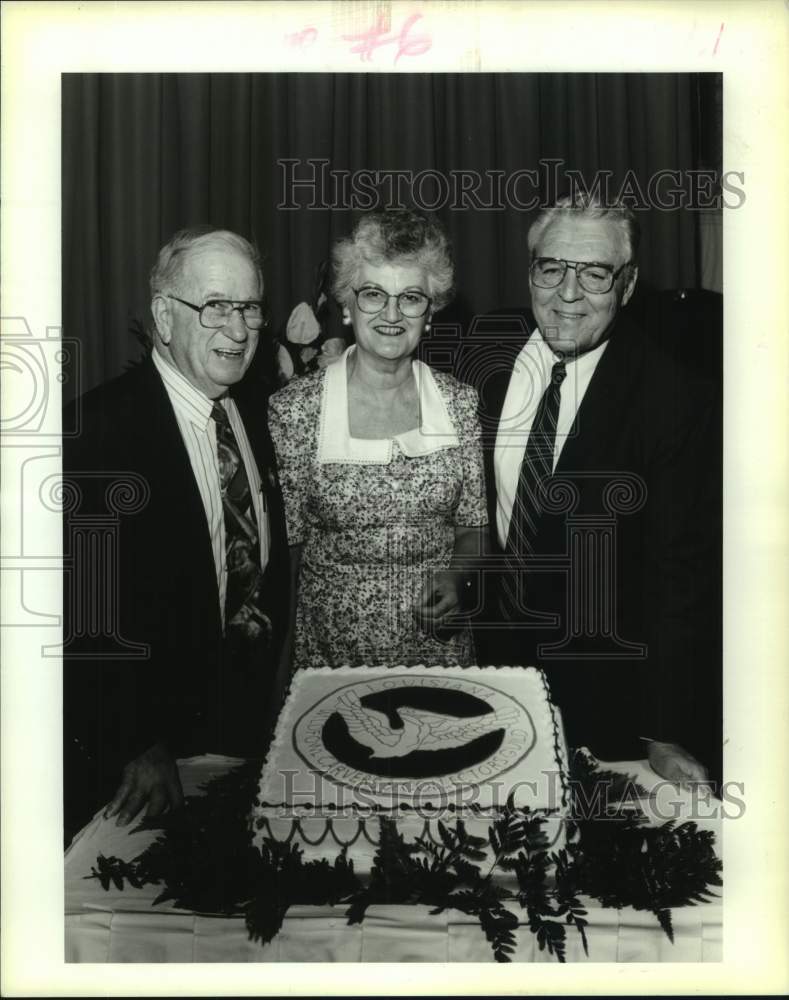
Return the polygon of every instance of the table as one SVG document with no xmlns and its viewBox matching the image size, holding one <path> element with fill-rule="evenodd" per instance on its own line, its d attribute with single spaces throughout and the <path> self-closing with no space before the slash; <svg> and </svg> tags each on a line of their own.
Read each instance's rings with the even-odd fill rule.
<svg viewBox="0 0 789 1000">
<path fill-rule="evenodd" d="M 493 954 L 477 921 L 456 910 L 433 916 L 425 906 L 376 906 L 369 909 L 362 924 L 347 926 L 343 907 L 292 906 L 278 935 L 265 946 L 248 940 L 243 918 L 197 914 L 176 909 L 169 903 L 150 906 L 161 887 L 104 891 L 97 879 L 85 879 L 99 854 L 131 860 L 156 838 L 156 831 L 130 832 L 134 826 L 119 828 L 98 814 L 73 840 L 65 856 L 65 956 L 67 962 L 119 963 L 130 962 L 491 962 Z M 672 911 L 675 941 L 672 945 L 651 914 L 630 909 L 606 909 L 587 899 L 589 956 L 585 956 L 578 933 L 570 927 L 567 934 L 567 962 L 716 962 L 722 958 L 722 905 L 720 899 Z M 679 812 L 678 819 L 687 818 L 692 804 L 686 792 L 682 796 L 657 778 L 645 761 L 600 764 L 605 768 L 633 775 L 640 785 L 657 793 L 651 805 L 661 820 Z M 185 795 L 196 794 L 204 783 L 240 761 L 232 758 L 209 755 L 178 761 Z M 557 962 L 555 957 L 539 950 L 535 937 L 523 926 L 517 934 L 516 962 Z M 719 802 L 695 802 L 693 815 L 700 829 L 711 829 L 720 844 Z M 682 811 L 671 803 L 682 801 Z M 516 904 L 512 911 L 522 915 Z"/>
</svg>

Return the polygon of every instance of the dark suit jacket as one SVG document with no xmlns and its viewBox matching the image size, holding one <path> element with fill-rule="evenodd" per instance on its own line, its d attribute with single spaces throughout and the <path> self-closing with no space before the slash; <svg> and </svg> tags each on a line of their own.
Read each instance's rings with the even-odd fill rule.
<svg viewBox="0 0 789 1000">
<path fill-rule="evenodd" d="M 264 584 L 276 638 L 268 662 L 257 663 L 254 670 L 231 669 L 222 634 L 215 569 L 205 513 L 190 462 L 164 386 L 150 359 L 120 377 L 92 391 L 73 404 L 68 420 L 78 420 L 81 431 L 73 440 L 64 439 L 64 479 L 78 490 L 82 500 L 65 517 L 64 666 L 64 711 L 67 790 L 70 770 L 84 798 L 110 795 L 124 763 L 155 742 L 165 741 L 177 755 L 205 752 L 252 753 L 264 751 L 266 731 L 278 709 L 277 653 L 287 626 L 289 595 L 286 537 L 274 455 L 265 420 L 266 400 L 260 397 L 247 406 L 234 392 L 259 469 L 269 511 L 272 543 Z M 106 489 L 114 479 L 128 483 L 111 494 Z M 99 570 L 98 593 L 85 591 Z M 91 538 L 104 540 L 92 548 Z"/>
<path fill-rule="evenodd" d="M 542 514 L 536 545 L 539 565 L 524 576 L 528 610 L 555 616 L 555 623 L 523 628 L 480 629 L 476 639 L 481 661 L 543 664 L 548 673 L 572 746 L 587 745 L 603 759 L 623 759 L 645 755 L 640 736 L 679 741 L 718 773 L 720 749 L 720 568 L 721 478 L 720 401 L 714 380 L 689 371 L 621 314 L 590 383 L 553 475 L 578 491 L 575 509 Z M 473 382 L 480 393 L 492 542 L 496 553 L 494 451 L 499 419 L 514 361 L 534 326 L 529 312 L 519 311 L 507 318 L 488 316 L 461 351 L 459 376 Z M 597 578 L 590 586 L 578 572 L 590 550 L 572 550 L 570 536 L 590 547 L 610 545 L 609 602 L 600 610 L 608 588 Z M 488 580 L 485 620 L 496 621 L 498 601 Z M 599 548 L 595 557 L 598 575 L 602 572 L 603 553 Z M 618 482 L 626 484 L 622 490 L 605 493 Z M 636 502 L 627 502 L 630 488 Z"/>
</svg>

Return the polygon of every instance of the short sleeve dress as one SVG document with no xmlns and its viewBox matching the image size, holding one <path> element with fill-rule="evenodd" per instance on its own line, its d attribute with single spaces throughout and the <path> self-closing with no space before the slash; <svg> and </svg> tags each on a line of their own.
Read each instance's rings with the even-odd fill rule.
<svg viewBox="0 0 789 1000">
<path fill-rule="evenodd" d="M 420 399 L 420 427 L 391 439 L 373 440 L 351 438 L 348 425 L 347 362 L 352 346 L 338 362 L 315 374 L 295 380 L 270 398 L 269 423 L 276 450 L 285 506 L 289 544 L 302 546 L 296 625 L 294 667 L 433 664 L 467 665 L 473 660 L 469 629 L 451 630 L 424 628 L 414 615 L 414 607 L 430 571 L 448 567 L 453 553 L 455 526 L 477 527 L 487 524 L 480 431 L 475 390 L 417 361 L 412 362 Z"/>
</svg>

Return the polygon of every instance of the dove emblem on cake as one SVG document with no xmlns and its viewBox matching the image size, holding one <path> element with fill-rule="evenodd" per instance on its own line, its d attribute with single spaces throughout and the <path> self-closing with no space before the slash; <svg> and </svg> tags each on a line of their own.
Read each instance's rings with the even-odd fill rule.
<svg viewBox="0 0 789 1000">
<path fill-rule="evenodd" d="M 347 689 L 337 701 L 335 709 L 342 717 L 351 736 L 360 744 L 371 750 L 374 757 L 381 758 L 403 757 L 417 750 L 448 749 L 461 747 L 493 729 L 505 727 L 517 721 L 519 715 L 512 707 L 470 718 L 458 718 L 407 706 L 400 707 L 396 712 L 402 724 L 401 729 L 391 726 L 385 713 L 362 705 L 355 691 Z"/>
<path fill-rule="evenodd" d="M 535 746 L 536 730 L 528 709 L 509 693 L 502 692 L 481 679 L 471 680 L 439 670 L 422 673 L 413 668 L 404 668 L 402 673 L 390 670 L 373 679 L 346 682 L 327 691 L 302 712 L 291 731 L 293 750 L 314 773 L 340 785 L 374 787 L 386 796 L 395 785 L 401 795 L 417 795 L 417 781 L 452 790 L 458 782 L 493 780 L 496 776 L 515 767 Z M 333 678 L 327 677 L 326 688 Z"/>
</svg>

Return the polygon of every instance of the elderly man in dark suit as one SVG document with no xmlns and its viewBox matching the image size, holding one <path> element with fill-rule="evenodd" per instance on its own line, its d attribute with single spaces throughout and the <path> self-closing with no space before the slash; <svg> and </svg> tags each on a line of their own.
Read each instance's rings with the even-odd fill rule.
<svg viewBox="0 0 789 1000">
<path fill-rule="evenodd" d="M 281 661 L 289 614 L 287 550 L 274 455 L 265 420 L 266 399 L 242 399 L 240 384 L 255 354 L 264 320 L 262 272 L 257 248 L 235 233 L 202 227 L 177 233 L 160 252 L 150 277 L 154 343 L 151 358 L 73 403 L 82 433 L 64 444 L 64 483 L 72 500 L 66 522 L 64 693 L 65 802 L 67 830 L 104 802 L 123 826 L 144 806 L 152 816 L 182 802 L 175 756 L 211 751 L 250 756 L 264 751 L 266 731 L 275 717 L 287 667 Z M 107 524 L 108 504 L 118 515 L 102 546 L 91 545 L 88 525 Z"/>
<path fill-rule="evenodd" d="M 531 314 L 485 318 L 486 334 L 465 348 L 458 374 L 478 384 L 483 414 L 495 573 L 486 574 L 486 615 L 476 633 L 481 662 L 539 663 L 547 670 L 572 746 L 587 745 L 602 759 L 648 758 L 657 772 L 672 780 L 702 780 L 719 743 L 714 690 L 720 682 L 719 623 L 720 472 L 716 430 L 717 408 L 715 384 L 684 367 L 621 314 L 637 283 L 638 224 L 624 206 L 603 207 L 591 198 L 567 198 L 538 216 L 529 230 Z"/>
</svg>

